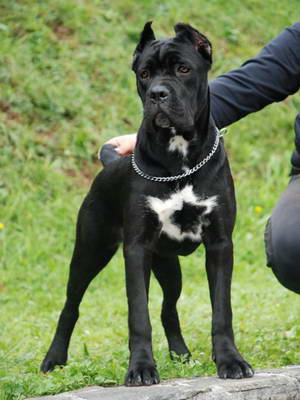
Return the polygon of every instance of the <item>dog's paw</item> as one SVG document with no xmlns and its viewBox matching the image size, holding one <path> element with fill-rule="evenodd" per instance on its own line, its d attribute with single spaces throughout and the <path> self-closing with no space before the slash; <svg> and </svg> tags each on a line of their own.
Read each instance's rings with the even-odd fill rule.
<svg viewBox="0 0 300 400">
<path fill-rule="evenodd" d="M 54 370 L 55 366 L 61 366 L 65 365 L 67 360 L 67 356 L 65 355 L 57 354 L 54 352 L 49 351 L 45 357 L 40 367 L 40 371 L 44 373 L 50 372 Z"/>
<path fill-rule="evenodd" d="M 233 360 L 224 363 L 219 366 L 218 367 L 218 376 L 222 379 L 236 379 L 249 378 L 253 376 L 254 372 L 250 364 L 249 364 L 244 360 L 233 359 Z"/>
<path fill-rule="evenodd" d="M 125 385 L 128 386 L 149 386 L 155 384 L 159 384 L 160 380 L 157 370 L 155 366 L 143 365 L 137 365 L 136 367 L 130 368 L 129 369 L 127 374 L 125 378 Z"/>
</svg>

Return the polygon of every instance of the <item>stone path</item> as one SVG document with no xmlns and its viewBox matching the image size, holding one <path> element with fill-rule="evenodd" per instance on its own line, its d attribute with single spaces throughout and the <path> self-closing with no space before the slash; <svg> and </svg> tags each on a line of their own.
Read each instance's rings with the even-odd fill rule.
<svg viewBox="0 0 300 400">
<path fill-rule="evenodd" d="M 290 366 L 282 369 L 264 370 L 260 370 L 256 372 L 253 378 L 237 380 L 222 380 L 216 377 L 201 377 L 185 379 L 177 379 L 165 381 L 160 384 L 149 387 L 99 387 L 95 386 L 51 396 L 46 396 L 38 398 L 40 400 L 229 400 L 300 400 L 300 365 L 298 366 Z"/>
</svg>

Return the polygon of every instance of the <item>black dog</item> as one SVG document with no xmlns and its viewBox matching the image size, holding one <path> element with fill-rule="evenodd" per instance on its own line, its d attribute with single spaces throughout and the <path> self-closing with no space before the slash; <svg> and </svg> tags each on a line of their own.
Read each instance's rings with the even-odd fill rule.
<svg viewBox="0 0 300 400">
<path fill-rule="evenodd" d="M 178 23 L 175 27 L 176 37 L 164 40 L 155 40 L 150 23 L 146 23 L 135 53 L 133 68 L 136 74 L 138 92 L 144 107 L 144 117 L 138 135 L 137 145 L 133 156 L 114 161 L 97 176 L 79 212 L 76 242 L 70 269 L 66 303 L 61 314 L 53 341 L 41 367 L 43 373 L 66 363 L 69 341 L 78 316 L 79 305 L 86 289 L 91 281 L 107 264 L 116 251 L 119 244 L 123 239 L 126 270 L 126 283 L 129 312 L 129 337 L 130 359 L 128 372 L 125 381 L 126 385 L 148 385 L 160 382 L 152 352 L 151 331 L 148 309 L 148 292 L 151 269 L 163 289 L 162 321 L 171 353 L 179 355 L 190 355 L 181 333 L 176 307 L 181 290 L 181 274 L 178 255 L 189 255 L 203 242 L 206 250 L 206 264 L 212 307 L 212 334 L 213 356 L 220 378 L 239 378 L 252 376 L 253 372 L 250 366 L 241 356 L 234 343 L 230 291 L 233 262 L 232 234 L 235 218 L 235 199 L 232 178 L 222 141 L 211 117 L 207 77 L 211 62 L 211 45 L 206 37 L 188 25 Z"/>
</svg>

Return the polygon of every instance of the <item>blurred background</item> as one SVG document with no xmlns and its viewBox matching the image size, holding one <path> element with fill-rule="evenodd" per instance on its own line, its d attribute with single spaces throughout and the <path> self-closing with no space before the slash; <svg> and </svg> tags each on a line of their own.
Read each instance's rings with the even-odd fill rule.
<svg viewBox="0 0 300 400">
<path fill-rule="evenodd" d="M 52 337 L 59 313 L 63 305 L 68 268 L 73 246 L 76 213 L 93 178 L 101 168 L 96 156 L 98 148 L 110 137 L 137 131 L 143 110 L 136 93 L 134 76 L 131 70 L 132 55 L 145 21 L 154 20 L 153 27 L 158 38 L 173 36 L 173 25 L 178 21 L 189 23 L 208 36 L 213 45 L 214 62 L 210 78 L 235 68 L 258 52 L 266 43 L 299 18 L 300 0 L 243 0 L 196 1 L 120 0 L 112 1 L 84 0 L 0 0 L 0 353 L 0 399 L 20 399 L 31 396 L 58 392 L 91 384 L 122 384 L 127 364 L 127 313 L 122 252 L 117 255 L 106 270 L 91 285 L 81 307 L 81 315 L 71 343 L 69 365 L 46 376 L 39 374 L 39 365 Z M 299 336 L 300 330 L 299 297 L 281 287 L 265 264 L 263 241 L 264 226 L 273 206 L 288 182 L 289 162 L 294 140 L 293 124 L 296 114 L 300 109 L 300 93 L 249 117 L 229 128 L 225 141 L 236 185 L 238 208 L 238 218 L 234 237 L 236 262 L 233 285 L 234 325 L 238 344 L 246 359 L 258 368 L 300 363 Z M 179 307 L 184 335 L 194 357 L 191 363 L 183 365 L 169 360 L 167 346 L 159 320 L 161 293 L 155 281 L 151 286 L 150 298 L 155 354 L 162 379 L 180 376 L 215 374 L 215 368 L 210 358 L 210 308 L 202 248 L 193 255 L 183 260 L 184 289 Z"/>
</svg>

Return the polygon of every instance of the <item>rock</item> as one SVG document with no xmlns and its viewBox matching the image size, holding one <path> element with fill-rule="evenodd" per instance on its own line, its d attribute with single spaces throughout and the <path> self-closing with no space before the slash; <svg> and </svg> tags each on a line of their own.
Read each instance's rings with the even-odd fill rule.
<svg viewBox="0 0 300 400">
<path fill-rule="evenodd" d="M 127 387 L 123 386 L 115 387 L 99 387 L 95 386 L 51 396 L 40 397 L 39 400 L 228 400 L 296 400 L 300 399 L 300 366 L 291 366 L 280 369 L 266 370 L 257 371 L 252 378 L 236 380 L 222 380 L 216 377 L 198 377 L 186 379 L 176 379 L 165 381 L 158 385 L 154 385 L 149 387 Z"/>
</svg>

